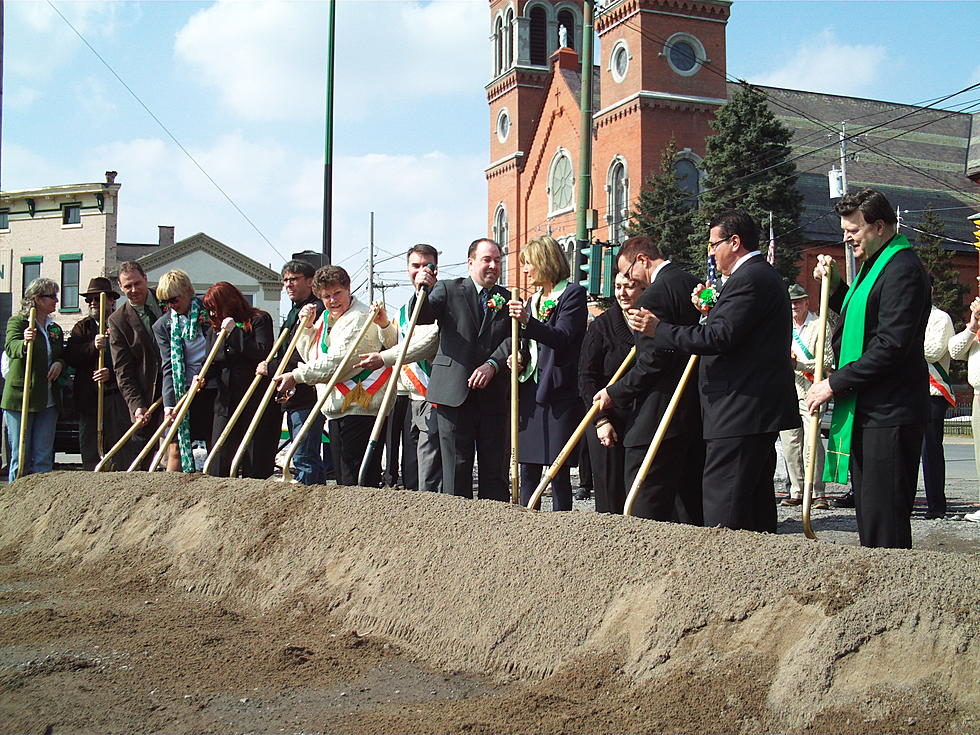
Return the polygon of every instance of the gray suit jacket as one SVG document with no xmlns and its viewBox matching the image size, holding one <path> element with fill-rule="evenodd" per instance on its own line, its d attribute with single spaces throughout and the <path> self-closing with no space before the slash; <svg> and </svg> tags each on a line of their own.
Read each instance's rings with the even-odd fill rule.
<svg viewBox="0 0 980 735">
<path fill-rule="evenodd" d="M 480 391 L 481 410 L 491 413 L 506 413 L 508 409 L 507 399 L 508 379 L 506 368 L 507 350 L 502 344 L 511 334 L 511 323 L 506 308 L 490 309 L 483 315 L 477 291 L 471 278 L 467 277 L 437 282 L 422 309 L 418 323 L 438 322 L 440 343 L 438 351 L 433 361 L 427 399 L 431 403 L 453 407 L 461 406 L 471 394 L 467 382 L 474 369 L 492 357 L 500 368 L 489 385 Z M 490 296 L 498 294 L 506 301 L 510 299 L 510 291 L 495 285 L 490 291 Z"/>
</svg>

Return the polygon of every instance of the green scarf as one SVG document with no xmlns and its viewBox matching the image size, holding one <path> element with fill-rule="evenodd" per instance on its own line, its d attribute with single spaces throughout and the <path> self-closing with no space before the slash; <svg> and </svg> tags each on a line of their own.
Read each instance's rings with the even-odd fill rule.
<svg viewBox="0 0 980 735">
<path fill-rule="evenodd" d="M 865 262 L 861 267 L 855 282 L 848 291 L 843 302 L 842 313 L 844 318 L 840 353 L 838 357 L 838 369 L 859 359 L 863 355 L 868 296 L 882 271 L 896 253 L 911 247 L 905 235 L 897 234 L 884 247 L 880 255 L 870 267 Z M 847 483 L 857 392 L 853 391 L 844 396 L 835 398 L 835 402 L 823 477 L 823 482 Z"/>
<path fill-rule="evenodd" d="M 182 328 L 178 314 L 174 313 L 171 320 L 170 337 L 170 356 L 175 397 L 179 398 L 186 392 L 187 388 L 185 371 L 184 344 L 186 340 L 195 340 L 199 332 L 201 313 L 200 307 L 196 299 L 192 299 L 187 320 Z M 177 431 L 181 459 L 182 471 L 186 473 L 193 472 L 195 468 L 190 435 L 190 418 L 188 412 Z"/>
</svg>

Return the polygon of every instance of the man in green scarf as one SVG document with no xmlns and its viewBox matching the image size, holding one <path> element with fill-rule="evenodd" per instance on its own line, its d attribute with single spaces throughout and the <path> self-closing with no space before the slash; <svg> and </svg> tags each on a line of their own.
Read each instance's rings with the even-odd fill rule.
<svg viewBox="0 0 980 735">
<path fill-rule="evenodd" d="M 928 371 L 922 350 L 930 308 L 930 288 L 927 274 L 905 236 L 897 233 L 897 213 L 882 193 L 869 189 L 844 196 L 835 208 L 841 219 L 845 245 L 850 245 L 861 268 L 850 287 L 842 283 L 831 256 L 820 255 L 813 276 L 819 280 L 829 273 L 832 308 L 842 316 L 832 340 L 839 370 L 810 389 L 805 402 L 812 414 L 833 396 L 835 406 L 823 480 L 845 484 L 850 470 L 861 545 L 872 547 L 911 548 L 910 517 L 914 501 L 922 437 L 929 414 Z"/>
</svg>

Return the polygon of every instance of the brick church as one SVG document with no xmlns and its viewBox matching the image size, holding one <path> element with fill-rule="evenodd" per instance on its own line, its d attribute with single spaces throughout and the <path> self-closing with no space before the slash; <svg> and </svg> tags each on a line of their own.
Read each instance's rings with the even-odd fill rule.
<svg viewBox="0 0 980 735">
<path fill-rule="evenodd" d="M 729 0 L 609 0 L 593 21 L 598 42 L 593 73 L 592 207 L 598 214 L 593 240 L 621 242 L 630 210 L 646 178 L 660 170 L 662 152 L 673 137 L 678 151 L 674 161 L 675 176 L 683 189 L 696 195 L 705 184 L 700 167 L 712 117 L 739 85 L 726 81 L 726 25 L 733 6 Z M 490 115 L 490 161 L 487 173 L 489 231 L 505 248 L 507 281 L 513 284 L 519 267 L 514 255 L 522 244 L 537 236 L 552 235 L 574 258 L 580 117 L 582 5 L 568 0 L 489 0 L 493 67 L 486 89 Z M 801 224 L 806 224 L 801 278 L 819 246 L 840 241 L 839 219 L 832 214 L 827 172 L 840 160 L 837 146 L 827 146 L 829 131 L 846 125 L 847 135 L 869 131 L 853 148 L 865 150 L 847 166 L 850 191 L 875 185 L 903 210 L 902 223 L 914 228 L 930 204 L 945 222 L 949 249 L 956 251 L 961 278 L 974 292 L 978 261 L 968 217 L 980 208 L 980 116 L 878 101 L 762 86 L 773 112 L 793 131 L 799 189 L 805 198 Z M 915 229 L 904 230 L 911 240 Z"/>
</svg>

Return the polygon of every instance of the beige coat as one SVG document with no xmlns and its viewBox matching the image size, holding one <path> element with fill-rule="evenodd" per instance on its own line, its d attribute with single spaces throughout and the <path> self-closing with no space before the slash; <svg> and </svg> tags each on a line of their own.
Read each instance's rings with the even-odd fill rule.
<svg viewBox="0 0 980 735">
<path fill-rule="evenodd" d="M 305 361 L 292 371 L 297 382 L 316 385 L 318 398 L 322 398 L 328 382 L 359 333 L 370 313 L 370 308 L 352 297 L 351 307 L 331 324 L 327 310 L 301 337 L 297 349 Z M 372 393 L 372 382 L 369 378 L 352 387 L 348 384 L 333 388 L 321 411 L 329 420 L 351 415 L 377 415 L 384 394 L 385 384 L 376 385 Z M 354 367 L 361 354 L 380 351 L 395 344 L 397 340 L 397 328 L 393 322 L 383 329 L 372 324 L 339 377 L 343 384 L 364 372 Z M 328 329 L 326 352 L 323 348 L 323 329 Z"/>
</svg>

